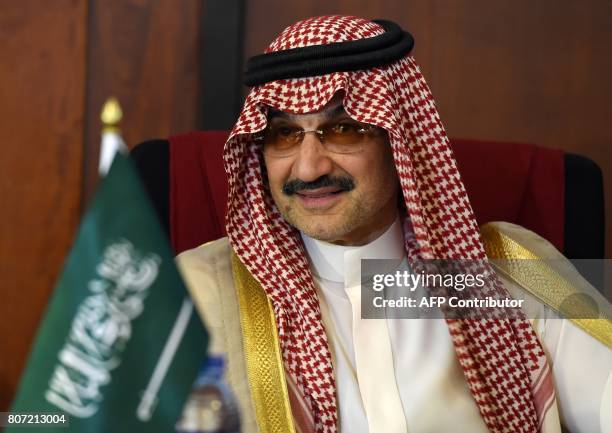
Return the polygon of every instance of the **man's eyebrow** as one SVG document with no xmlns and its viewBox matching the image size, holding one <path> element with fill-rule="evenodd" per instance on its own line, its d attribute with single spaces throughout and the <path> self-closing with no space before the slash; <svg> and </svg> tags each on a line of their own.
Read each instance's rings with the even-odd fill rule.
<svg viewBox="0 0 612 433">
<path fill-rule="evenodd" d="M 346 113 L 342 104 L 336 106 L 325 110 L 321 113 L 326 120 L 333 118 Z M 284 112 L 272 107 L 268 107 L 268 120 L 275 118 L 280 118 L 288 120 L 291 120 L 294 114 Z"/>
<path fill-rule="evenodd" d="M 343 114 L 346 114 L 343 104 L 340 104 L 335 107 L 331 109 L 327 110 L 323 112 L 324 117 L 327 119 L 333 118 Z"/>
<path fill-rule="evenodd" d="M 272 107 L 268 107 L 268 120 L 270 120 L 274 118 L 281 118 L 288 119 L 290 118 L 290 114 L 276 109 Z"/>
</svg>

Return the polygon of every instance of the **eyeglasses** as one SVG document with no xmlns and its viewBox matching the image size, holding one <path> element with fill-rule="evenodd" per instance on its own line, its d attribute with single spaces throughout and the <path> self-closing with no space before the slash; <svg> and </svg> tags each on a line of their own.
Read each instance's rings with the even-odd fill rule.
<svg viewBox="0 0 612 433">
<path fill-rule="evenodd" d="M 289 125 L 271 125 L 254 139 L 263 142 L 264 153 L 271 157 L 286 157 L 295 155 L 298 151 L 299 147 L 307 133 L 315 133 L 326 150 L 333 153 L 348 154 L 360 152 L 366 142 L 366 137 L 383 134 L 384 130 L 372 125 L 351 121 L 343 121 L 331 123 L 314 130 L 304 130 L 298 127 Z"/>
</svg>

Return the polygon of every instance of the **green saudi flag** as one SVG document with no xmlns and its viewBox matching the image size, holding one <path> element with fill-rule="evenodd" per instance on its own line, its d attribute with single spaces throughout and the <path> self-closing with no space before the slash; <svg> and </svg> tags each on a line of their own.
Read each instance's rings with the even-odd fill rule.
<svg viewBox="0 0 612 433">
<path fill-rule="evenodd" d="M 107 433 L 172 432 L 206 353 L 207 335 L 174 264 L 173 255 L 138 177 L 127 157 L 117 154 L 108 175 L 104 178 L 78 232 L 76 240 L 50 301 L 30 354 L 11 413 L 64 413 L 69 419 L 69 426 L 54 427 L 37 424 L 35 430 L 44 432 Z M 24 432 L 22 426 L 7 426 L 6 433 Z"/>
</svg>

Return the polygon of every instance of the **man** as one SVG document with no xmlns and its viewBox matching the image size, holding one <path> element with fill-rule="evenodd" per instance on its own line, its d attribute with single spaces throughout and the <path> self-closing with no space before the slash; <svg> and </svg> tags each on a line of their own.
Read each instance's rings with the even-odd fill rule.
<svg viewBox="0 0 612 433">
<path fill-rule="evenodd" d="M 239 403 L 243 431 L 356 432 L 561 432 L 561 423 L 574 432 L 612 431 L 612 420 L 606 408 L 612 407 L 612 356 L 607 335 L 594 338 L 567 320 L 544 320 L 531 324 L 526 319 L 478 320 L 365 320 L 360 312 L 360 259 L 381 258 L 399 260 L 405 270 L 414 270 L 421 259 L 484 260 L 502 238 L 520 245 L 535 236 L 513 225 L 488 227 L 488 244 L 483 242 L 427 85 L 410 55 L 413 39 L 391 22 L 328 15 L 299 22 L 285 29 L 263 55 L 250 60 L 246 80 L 253 87 L 225 148 L 224 159 L 229 178 L 227 237 L 183 254 L 177 258 L 212 337 L 211 352 L 227 358 L 227 380 Z M 491 290 L 506 293 L 496 277 Z M 558 254 L 546 243 L 547 254 Z"/>
</svg>

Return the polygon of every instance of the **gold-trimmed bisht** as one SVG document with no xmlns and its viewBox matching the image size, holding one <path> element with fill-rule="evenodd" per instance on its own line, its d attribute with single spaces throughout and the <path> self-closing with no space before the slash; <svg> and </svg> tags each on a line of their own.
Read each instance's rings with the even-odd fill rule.
<svg viewBox="0 0 612 433">
<path fill-rule="evenodd" d="M 555 250 L 557 257 L 543 257 L 523 244 L 509 233 L 499 228 L 503 223 L 490 223 L 481 226 L 481 234 L 486 253 L 495 270 L 517 284 L 542 303 L 573 323 L 608 347 L 612 349 L 612 317 L 610 313 L 610 305 L 605 298 L 589 285 L 568 260 Z M 558 266 L 553 266 L 555 262 L 560 262 Z"/>
<path fill-rule="evenodd" d="M 232 250 L 232 268 L 236 290 L 238 298 L 248 381 L 253 400 L 257 422 L 261 433 L 295 433 L 282 358 L 274 313 L 270 302 L 262 287 L 253 277 Z"/>
</svg>

